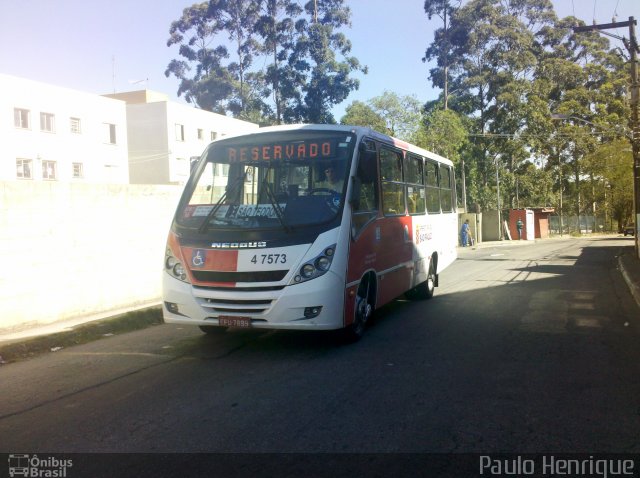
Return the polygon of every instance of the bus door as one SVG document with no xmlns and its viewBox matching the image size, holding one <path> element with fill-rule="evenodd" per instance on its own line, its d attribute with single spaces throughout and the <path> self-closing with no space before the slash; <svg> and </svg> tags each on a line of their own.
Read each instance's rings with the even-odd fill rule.
<svg viewBox="0 0 640 478">
<path fill-rule="evenodd" d="M 380 232 L 378 269 L 379 267 L 379 306 L 396 298 L 410 288 L 412 279 L 413 253 L 413 246 L 411 217 L 406 215 L 405 186 L 403 176 L 403 154 L 401 150 L 382 145 L 379 153 L 382 212 L 383 217 L 379 222 Z"/>
</svg>

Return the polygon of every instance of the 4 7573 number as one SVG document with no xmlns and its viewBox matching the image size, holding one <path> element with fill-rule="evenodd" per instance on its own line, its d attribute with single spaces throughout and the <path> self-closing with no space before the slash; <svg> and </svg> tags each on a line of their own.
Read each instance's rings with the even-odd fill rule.
<svg viewBox="0 0 640 478">
<path fill-rule="evenodd" d="M 286 254 L 259 254 L 253 256 L 250 262 L 254 264 L 284 264 L 287 262 L 287 258 Z"/>
</svg>

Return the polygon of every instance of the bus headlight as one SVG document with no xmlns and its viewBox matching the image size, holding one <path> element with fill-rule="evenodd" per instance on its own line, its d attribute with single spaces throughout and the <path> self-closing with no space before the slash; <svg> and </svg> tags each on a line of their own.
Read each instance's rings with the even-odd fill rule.
<svg viewBox="0 0 640 478">
<path fill-rule="evenodd" d="M 305 264 L 301 269 L 301 276 L 306 279 L 308 279 L 312 278 L 315 272 L 315 267 L 311 264 Z"/>
<path fill-rule="evenodd" d="M 176 259 L 172 255 L 168 255 L 170 256 L 167 256 L 165 261 L 165 265 L 167 269 L 173 269 L 176 264 L 178 263 Z"/>
<path fill-rule="evenodd" d="M 316 268 L 322 271 L 326 272 L 329 268 L 331 264 L 331 262 L 330 258 L 325 256 L 320 256 L 316 261 Z"/>
<path fill-rule="evenodd" d="M 186 271 L 184 267 L 173 254 L 170 248 L 167 248 L 165 255 L 165 271 L 175 278 L 184 282 L 189 282 Z"/>
<path fill-rule="evenodd" d="M 322 254 L 304 263 L 301 267 L 298 274 L 297 273 L 289 284 L 298 284 L 318 277 L 326 273 L 330 269 L 335 251 L 335 244 L 324 250 Z"/>
</svg>

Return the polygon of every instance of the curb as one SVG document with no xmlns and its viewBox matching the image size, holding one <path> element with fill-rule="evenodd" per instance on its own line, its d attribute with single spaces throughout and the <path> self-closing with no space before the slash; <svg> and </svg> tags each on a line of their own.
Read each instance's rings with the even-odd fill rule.
<svg viewBox="0 0 640 478">
<path fill-rule="evenodd" d="M 78 325 L 68 330 L 48 335 L 43 335 L 25 339 L 17 339 L 0 345 L 0 365 L 34 357 L 45 353 L 54 352 L 64 348 L 82 344 L 122 333 L 138 330 L 163 323 L 162 306 L 154 306 L 129 312 L 104 319 Z"/>
<path fill-rule="evenodd" d="M 625 266 L 625 260 L 628 260 L 627 255 L 623 254 L 623 255 L 618 256 L 618 267 L 631 293 L 640 308 L 640 277 L 636 278 L 632 277 L 631 269 Z"/>
</svg>

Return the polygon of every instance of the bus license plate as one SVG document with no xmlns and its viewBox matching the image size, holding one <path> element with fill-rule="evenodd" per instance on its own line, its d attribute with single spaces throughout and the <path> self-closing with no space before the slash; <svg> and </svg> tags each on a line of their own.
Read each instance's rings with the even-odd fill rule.
<svg viewBox="0 0 640 478">
<path fill-rule="evenodd" d="M 251 327 L 251 319 L 248 317 L 224 316 L 219 316 L 218 318 L 220 326 L 242 328 L 247 328 Z"/>
</svg>

